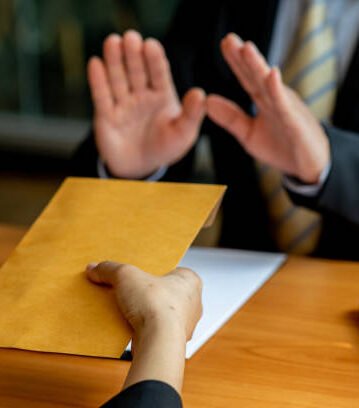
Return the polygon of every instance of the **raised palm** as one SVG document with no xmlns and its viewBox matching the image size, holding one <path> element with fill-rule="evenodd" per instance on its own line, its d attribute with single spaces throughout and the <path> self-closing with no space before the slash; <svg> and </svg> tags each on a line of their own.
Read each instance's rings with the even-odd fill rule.
<svg viewBox="0 0 359 408">
<path fill-rule="evenodd" d="M 155 40 L 143 41 L 138 33 L 131 31 L 122 37 L 113 34 L 104 42 L 104 61 L 94 57 L 89 64 L 89 80 L 95 109 L 94 124 L 96 141 L 100 155 L 113 175 L 131 178 L 140 178 L 150 174 L 163 165 L 168 165 L 178 160 L 191 148 L 197 137 L 200 125 L 204 115 L 205 97 L 202 90 L 192 89 L 184 98 L 182 105 L 179 101 L 174 87 L 168 63 L 161 45 Z"/>
<path fill-rule="evenodd" d="M 283 84 L 279 71 L 275 68 L 270 68 L 253 44 L 249 43 L 244 44 L 232 34 L 223 41 L 222 48 L 224 56 L 243 87 L 250 95 L 258 110 L 257 115 L 253 118 L 247 115 L 241 108 L 225 98 L 215 95 L 208 97 L 207 107 L 209 116 L 215 121 L 233 134 L 248 152 L 261 162 L 268 164 L 287 174 L 293 175 L 308 183 L 316 183 L 322 171 L 329 161 L 329 143 L 319 123 L 306 106 L 294 92 Z"/>
</svg>

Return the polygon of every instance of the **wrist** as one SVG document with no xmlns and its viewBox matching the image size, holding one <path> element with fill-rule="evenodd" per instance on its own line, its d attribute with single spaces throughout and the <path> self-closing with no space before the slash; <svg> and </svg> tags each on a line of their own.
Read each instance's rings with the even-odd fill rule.
<svg viewBox="0 0 359 408">
<path fill-rule="evenodd" d="M 292 176 L 293 179 L 298 182 L 304 185 L 316 185 L 320 183 L 321 176 L 324 170 L 328 165 L 329 163 L 328 161 L 328 164 L 321 166 L 316 167 L 316 168 L 309 171 L 303 172 L 297 176 Z"/>
<path fill-rule="evenodd" d="M 330 144 L 325 132 L 321 126 L 318 126 L 318 133 L 317 135 L 313 133 L 313 139 L 314 143 L 309 147 L 309 154 L 307 150 L 303 149 L 303 153 L 298 161 L 301 165 L 298 171 L 294 176 L 304 184 L 313 185 L 320 183 L 321 177 L 326 168 L 330 165 L 331 159 Z M 304 154 L 306 150 L 308 154 Z"/>
<path fill-rule="evenodd" d="M 100 178 L 114 178 L 123 179 L 136 180 L 143 181 L 141 180 L 150 181 L 157 181 L 163 178 L 167 171 L 168 167 L 164 166 L 157 167 L 156 169 L 151 172 L 146 172 L 145 175 L 137 173 L 128 173 L 120 172 L 112 170 L 99 156 L 97 166 L 97 172 Z"/>
<path fill-rule="evenodd" d="M 180 322 L 175 317 L 171 316 L 167 317 L 161 316 L 153 316 L 150 318 L 146 319 L 141 327 L 135 330 L 133 338 L 134 344 L 136 349 L 139 350 L 143 346 L 149 345 L 149 339 L 154 342 L 161 341 L 165 339 L 165 338 L 169 338 L 177 343 L 186 345 L 186 331 L 184 325 Z"/>
<path fill-rule="evenodd" d="M 164 382 L 176 389 L 179 394 L 181 392 L 185 360 L 186 344 L 185 330 L 180 325 L 161 321 L 157 321 L 154 323 L 148 324 L 144 324 L 142 329 L 134 333 L 133 341 L 133 361 L 124 385 L 124 388 L 145 380 L 155 380 Z"/>
<path fill-rule="evenodd" d="M 314 184 L 305 184 L 300 180 L 296 178 L 286 175 L 283 176 L 283 185 L 291 192 L 302 196 L 309 197 L 313 197 L 317 196 L 320 192 L 324 185 L 327 180 L 331 170 L 331 162 L 329 162 L 327 166 L 323 170 L 320 176 L 318 183 Z"/>
<path fill-rule="evenodd" d="M 308 185 L 316 185 L 320 183 L 323 173 L 328 166 L 330 166 L 331 161 L 330 154 L 328 148 L 328 152 L 320 158 L 318 157 L 313 158 L 313 161 L 310 165 L 309 160 L 305 167 L 300 171 L 293 176 L 302 183 Z"/>
</svg>

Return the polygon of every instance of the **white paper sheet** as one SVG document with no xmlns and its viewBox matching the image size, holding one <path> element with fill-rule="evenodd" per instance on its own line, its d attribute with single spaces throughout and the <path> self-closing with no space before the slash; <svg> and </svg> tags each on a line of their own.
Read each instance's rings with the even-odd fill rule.
<svg viewBox="0 0 359 408">
<path fill-rule="evenodd" d="M 286 255 L 237 250 L 193 247 L 187 253 L 179 265 L 191 268 L 199 274 L 203 282 L 203 315 L 194 333 L 192 340 L 187 343 L 186 358 L 191 358 L 195 352 L 227 322 L 231 317 L 278 269 L 286 259 Z"/>
</svg>

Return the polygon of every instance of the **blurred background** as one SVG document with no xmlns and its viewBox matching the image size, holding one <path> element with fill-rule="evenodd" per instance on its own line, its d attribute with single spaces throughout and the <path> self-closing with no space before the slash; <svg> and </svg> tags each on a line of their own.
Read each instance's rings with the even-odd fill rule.
<svg viewBox="0 0 359 408">
<path fill-rule="evenodd" d="M 67 163 L 73 152 L 86 135 L 90 126 L 92 111 L 86 77 L 86 64 L 89 57 L 94 54 L 100 55 L 102 41 L 111 31 L 122 32 L 129 28 L 136 28 L 146 36 L 150 35 L 159 38 L 164 34 L 176 9 L 179 0 L 0 0 L 0 224 L 15 224 L 27 226 L 37 217 L 64 177 Z"/>
</svg>

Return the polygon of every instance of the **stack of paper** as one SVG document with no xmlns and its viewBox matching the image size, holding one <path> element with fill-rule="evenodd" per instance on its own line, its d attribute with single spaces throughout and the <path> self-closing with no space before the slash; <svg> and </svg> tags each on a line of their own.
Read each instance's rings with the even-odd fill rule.
<svg viewBox="0 0 359 408">
<path fill-rule="evenodd" d="M 187 344 L 186 357 L 190 358 L 231 316 L 273 275 L 286 259 L 286 255 L 280 254 L 263 253 L 237 250 L 201 248 L 191 248 L 183 259 L 181 265 L 189 267 L 194 270 L 201 276 L 203 283 L 203 315 L 194 333 L 192 340 Z"/>
</svg>

